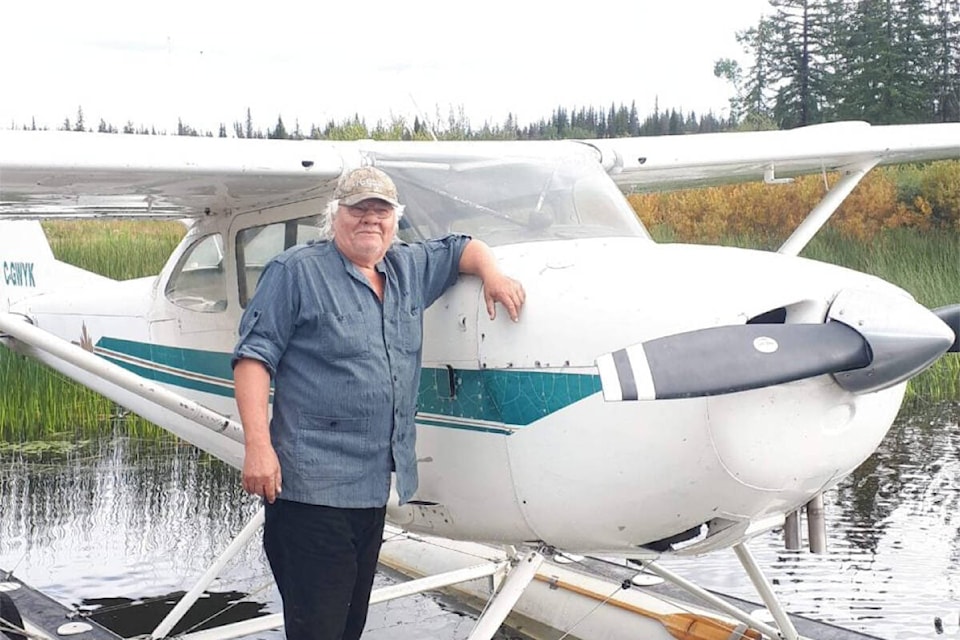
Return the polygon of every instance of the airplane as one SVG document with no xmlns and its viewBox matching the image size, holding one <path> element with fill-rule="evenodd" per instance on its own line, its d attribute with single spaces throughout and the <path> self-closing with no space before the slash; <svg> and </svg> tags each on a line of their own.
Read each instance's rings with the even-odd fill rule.
<svg viewBox="0 0 960 640">
<path fill-rule="evenodd" d="M 0 130 L 0 343 L 36 359 L 239 469 L 243 438 L 233 394 L 230 360 L 240 316 L 268 260 L 291 246 L 317 239 L 317 224 L 343 172 L 371 164 L 391 175 L 406 206 L 398 236 L 407 243 L 448 233 L 467 233 L 491 244 L 504 271 L 523 282 L 528 298 L 521 322 L 487 316 L 478 279 L 465 277 L 425 313 L 420 341 L 423 365 L 416 418 L 420 485 L 411 503 L 388 503 L 388 520 L 397 534 L 497 545 L 507 551 L 492 564 L 437 573 L 407 592 L 497 574 L 498 588 L 470 638 L 489 638 L 522 597 L 550 552 L 630 559 L 754 629 L 753 637 L 797 639 L 799 634 L 746 546 L 750 538 L 783 525 L 786 517 L 836 485 L 876 449 L 898 414 L 908 380 L 960 346 L 960 304 L 931 311 L 915 302 L 908 292 L 877 277 L 798 256 L 865 174 L 878 165 L 960 158 L 960 124 L 875 126 L 841 121 L 794 130 L 592 140 L 480 142 L 285 141 Z M 841 177 L 777 251 L 654 242 L 623 195 L 635 189 L 678 188 L 745 180 L 786 181 L 803 173 L 840 172 Z M 62 218 L 186 220 L 189 230 L 158 276 L 118 282 L 55 260 L 37 220 Z M 650 561 L 665 554 L 696 555 L 732 547 L 775 622 L 725 609 L 723 601 Z M 180 615 L 263 521 L 259 513 L 170 615 Z M 215 637 L 233 637 L 283 623 L 278 613 L 256 627 L 232 628 Z M 165 638 L 176 620 L 164 620 L 151 637 Z"/>
</svg>

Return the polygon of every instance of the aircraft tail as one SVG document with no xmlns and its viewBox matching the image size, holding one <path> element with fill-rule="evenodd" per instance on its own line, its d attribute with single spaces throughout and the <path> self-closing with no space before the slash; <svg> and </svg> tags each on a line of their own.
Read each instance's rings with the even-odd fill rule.
<svg viewBox="0 0 960 640">
<path fill-rule="evenodd" d="M 2 279 L 0 283 L 0 312 L 6 312 L 18 301 L 55 290 L 109 279 L 56 260 L 45 234 L 39 222 L 35 220 L 0 220 L 0 265 L 2 269 Z"/>
</svg>

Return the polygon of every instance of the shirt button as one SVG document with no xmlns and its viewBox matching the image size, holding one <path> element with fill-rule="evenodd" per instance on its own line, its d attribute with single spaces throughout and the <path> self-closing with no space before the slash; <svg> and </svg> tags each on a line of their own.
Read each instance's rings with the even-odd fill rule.
<svg viewBox="0 0 960 640">
<path fill-rule="evenodd" d="M 393 378 L 393 379 L 395 382 L 398 381 L 398 376 L 395 375 Z"/>
</svg>

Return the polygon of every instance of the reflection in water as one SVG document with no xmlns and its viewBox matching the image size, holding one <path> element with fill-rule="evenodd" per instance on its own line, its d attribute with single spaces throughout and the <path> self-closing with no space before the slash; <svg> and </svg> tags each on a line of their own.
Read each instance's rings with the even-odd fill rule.
<svg viewBox="0 0 960 640">
<path fill-rule="evenodd" d="M 236 471 L 171 438 L 146 440 L 126 437 L 120 429 L 60 453 L 29 455 L 0 448 L 0 569 L 14 569 L 22 579 L 72 607 L 104 598 L 150 599 L 187 588 L 253 515 L 258 503 L 240 490 Z M 830 552 L 824 556 L 784 551 L 779 531 L 757 538 L 750 546 L 789 609 L 890 639 L 934 638 L 934 616 L 942 617 L 946 634 L 958 634 L 957 614 L 960 609 L 960 530 L 956 516 L 960 495 L 960 404 L 950 403 L 904 413 L 873 457 L 825 498 Z M 372 607 L 368 638 L 466 638 L 473 621 L 467 616 L 450 614 L 457 607 L 448 601 L 421 598 L 413 608 L 409 600 Z M 271 611 L 278 611 L 278 598 L 258 539 L 246 547 L 226 568 L 211 591 L 242 591 Z M 665 560 L 665 565 L 710 588 L 757 600 L 731 551 L 698 558 Z M 392 578 L 381 574 L 377 584 L 388 584 Z"/>
<path fill-rule="evenodd" d="M 116 432 L 105 438 L 94 439 L 62 456 L 5 456 L 0 479 L 0 566 L 20 565 L 17 572 L 28 582 L 43 585 L 56 598 L 75 605 L 81 597 L 140 596 L 145 587 L 155 594 L 179 589 L 234 536 L 257 509 L 257 505 L 239 489 L 235 471 L 171 437 L 157 440 L 129 439 Z M 236 562 L 238 575 L 246 581 L 268 581 L 255 544 Z"/>
<path fill-rule="evenodd" d="M 128 438 L 121 429 L 66 449 L 56 448 L 41 454 L 10 453 L 10 448 L 0 447 L 0 569 L 13 571 L 22 580 L 70 607 L 95 613 L 94 618 L 118 632 L 131 635 L 149 633 L 172 606 L 171 592 L 186 591 L 255 513 L 260 504 L 241 490 L 237 471 L 170 437 L 155 439 Z M 371 607 L 364 640 L 399 640 L 428 637 L 440 640 L 467 637 L 475 619 L 459 604 L 441 597 L 417 596 Z M 227 565 L 203 602 L 205 613 L 175 630 L 189 627 L 230 605 L 248 614 L 279 612 L 279 598 L 258 536 Z M 395 576 L 379 573 L 375 587 L 397 583 Z M 522 640 L 525 636 L 501 631 L 495 640 Z M 282 632 L 258 633 L 257 638 L 282 639 Z M 247 594 L 246 601 L 237 605 L 238 591 Z"/>
</svg>

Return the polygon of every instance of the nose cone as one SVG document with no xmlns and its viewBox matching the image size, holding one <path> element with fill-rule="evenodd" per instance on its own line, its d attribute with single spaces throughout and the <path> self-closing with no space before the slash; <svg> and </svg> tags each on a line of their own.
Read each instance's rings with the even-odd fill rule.
<svg viewBox="0 0 960 640">
<path fill-rule="evenodd" d="M 872 355 L 870 364 L 862 368 L 835 374 L 834 378 L 840 386 L 851 392 L 864 393 L 886 388 L 908 379 L 924 370 L 951 348 L 956 339 L 955 333 L 938 315 L 908 298 L 864 290 L 843 290 L 835 299 L 828 314 L 830 318 L 848 325 L 859 333 L 866 340 Z"/>
<path fill-rule="evenodd" d="M 936 309 L 933 311 L 951 330 L 954 334 L 954 341 L 948 351 L 955 353 L 960 353 L 960 304 L 957 304 Z"/>
</svg>

